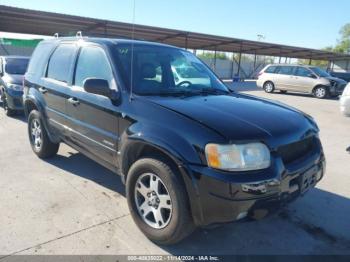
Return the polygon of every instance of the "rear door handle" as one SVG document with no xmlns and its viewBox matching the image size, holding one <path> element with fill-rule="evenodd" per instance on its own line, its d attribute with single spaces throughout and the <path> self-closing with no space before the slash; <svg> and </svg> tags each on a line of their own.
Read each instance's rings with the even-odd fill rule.
<svg viewBox="0 0 350 262">
<path fill-rule="evenodd" d="M 78 99 L 76 98 L 71 97 L 71 98 L 68 99 L 68 102 L 75 106 L 79 105 L 80 103 Z"/>
<path fill-rule="evenodd" d="M 39 90 L 42 94 L 44 94 L 48 92 L 48 90 L 46 88 L 42 87 L 40 87 Z"/>
</svg>

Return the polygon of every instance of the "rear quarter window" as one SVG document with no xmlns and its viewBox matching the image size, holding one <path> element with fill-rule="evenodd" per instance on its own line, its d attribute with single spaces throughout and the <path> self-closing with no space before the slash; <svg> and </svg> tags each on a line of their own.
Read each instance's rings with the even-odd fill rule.
<svg viewBox="0 0 350 262">
<path fill-rule="evenodd" d="M 275 73 L 277 67 L 275 66 L 272 66 L 268 67 L 265 71 L 265 73 Z"/>
<path fill-rule="evenodd" d="M 47 42 L 40 42 L 34 51 L 32 55 L 27 69 L 27 73 L 30 74 L 34 75 L 35 74 L 39 74 L 43 75 L 45 66 L 47 62 L 49 55 L 54 47 L 55 46 L 51 43 Z"/>
<path fill-rule="evenodd" d="M 49 62 L 47 72 L 47 78 L 50 78 L 59 81 L 63 82 L 68 83 L 71 76 L 70 75 L 71 70 L 76 53 L 78 47 L 74 44 L 62 44 L 57 47 L 57 48 L 53 53 L 49 60 Z"/>
</svg>

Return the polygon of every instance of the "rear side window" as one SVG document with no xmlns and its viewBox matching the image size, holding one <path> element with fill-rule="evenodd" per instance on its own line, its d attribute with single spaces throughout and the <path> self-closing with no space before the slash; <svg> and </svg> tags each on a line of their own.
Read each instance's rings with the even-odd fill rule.
<svg viewBox="0 0 350 262">
<path fill-rule="evenodd" d="M 47 77 L 59 81 L 67 83 L 69 81 L 69 77 L 70 71 L 74 58 L 77 48 L 74 44 L 62 44 L 55 50 L 51 57 L 49 61 L 47 73 Z"/>
<path fill-rule="evenodd" d="M 30 62 L 27 69 L 27 73 L 32 74 L 40 73 L 43 74 L 44 68 L 46 64 L 48 57 L 50 53 L 53 48 L 53 44 L 46 42 L 40 42 L 34 51 L 31 57 Z"/>
<path fill-rule="evenodd" d="M 275 73 L 277 67 L 275 66 L 272 66 L 268 67 L 265 71 L 265 73 Z"/>
<path fill-rule="evenodd" d="M 280 66 L 276 71 L 276 73 L 286 75 L 292 75 L 294 70 L 294 67 L 290 66 Z"/>
<path fill-rule="evenodd" d="M 95 78 L 107 80 L 111 86 L 115 85 L 112 83 L 113 77 L 112 70 L 108 59 L 103 49 L 98 47 L 90 46 L 86 46 L 81 49 L 78 60 L 76 68 L 75 79 L 75 85 L 78 86 L 83 87 L 84 81 L 88 78 Z"/>
</svg>

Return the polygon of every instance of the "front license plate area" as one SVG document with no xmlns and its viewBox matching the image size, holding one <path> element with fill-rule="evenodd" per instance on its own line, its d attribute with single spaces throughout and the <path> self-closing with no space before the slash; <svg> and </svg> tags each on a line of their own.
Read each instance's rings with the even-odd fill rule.
<svg viewBox="0 0 350 262">
<path fill-rule="evenodd" d="M 314 187 L 316 185 L 317 181 L 317 176 L 318 168 L 319 167 L 315 166 L 304 173 L 301 178 L 301 187 L 300 185 L 301 190 L 301 194 L 302 194 L 306 193 L 309 189 Z"/>
</svg>

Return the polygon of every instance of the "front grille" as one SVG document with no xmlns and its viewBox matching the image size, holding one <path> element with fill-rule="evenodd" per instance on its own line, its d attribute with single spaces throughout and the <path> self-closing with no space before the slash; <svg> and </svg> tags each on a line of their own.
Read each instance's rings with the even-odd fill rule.
<svg viewBox="0 0 350 262">
<path fill-rule="evenodd" d="M 284 163 L 287 164 L 291 163 L 301 158 L 302 158 L 308 154 L 313 151 L 314 147 L 315 147 L 316 141 L 315 137 L 310 137 L 303 140 L 297 142 L 282 146 L 278 148 L 278 153 L 281 157 Z"/>
</svg>

